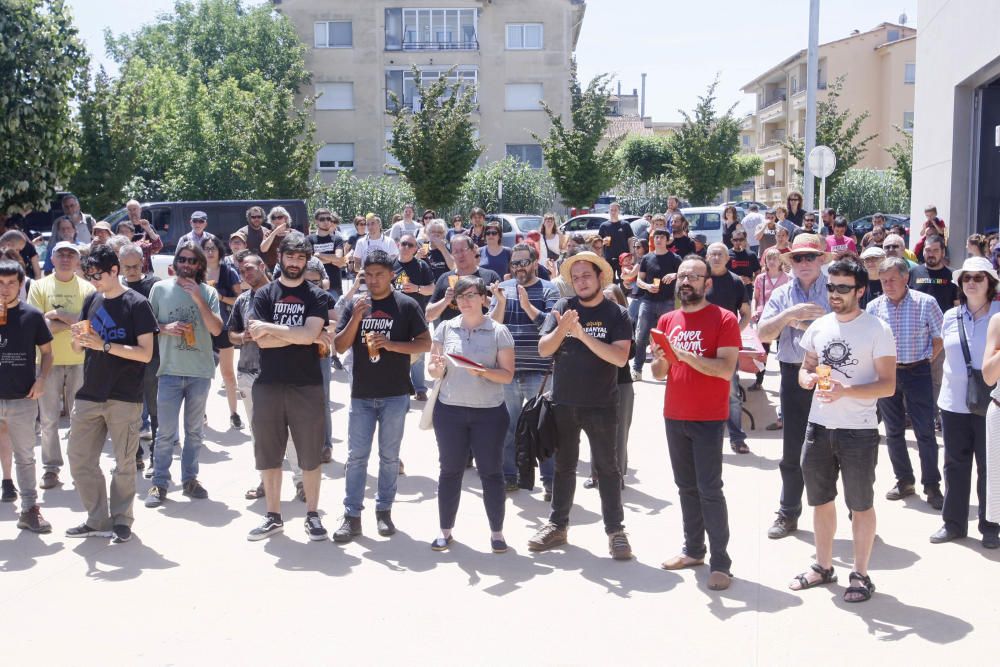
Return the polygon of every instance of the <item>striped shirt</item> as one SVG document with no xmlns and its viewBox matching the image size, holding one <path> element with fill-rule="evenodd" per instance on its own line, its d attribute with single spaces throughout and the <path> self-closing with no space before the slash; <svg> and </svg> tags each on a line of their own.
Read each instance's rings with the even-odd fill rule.
<svg viewBox="0 0 1000 667">
<path fill-rule="evenodd" d="M 538 351 L 538 343 L 541 336 L 539 332 L 547 314 L 560 298 L 559 291 L 553 283 L 540 279 L 526 288 L 530 304 L 540 312 L 537 320 L 531 320 L 522 308 L 518 297 L 516 280 L 512 279 L 500 283 L 500 287 L 505 292 L 506 302 L 503 320 L 514 340 L 515 354 L 515 372 L 546 372 L 552 369 L 552 357 L 541 358 Z M 495 300 L 491 307 L 495 306 Z"/>
<path fill-rule="evenodd" d="M 942 329 L 943 315 L 937 301 L 929 295 L 907 288 L 905 295 L 899 304 L 895 304 L 884 294 L 868 304 L 866 311 L 888 323 L 893 332 L 896 342 L 898 364 L 907 364 L 930 359 L 932 355 L 932 339 L 942 337 Z"/>
<path fill-rule="evenodd" d="M 821 273 L 808 291 L 804 290 L 799 280 L 793 277 L 790 281 L 775 289 L 764 306 L 759 320 L 764 321 L 777 316 L 795 305 L 806 303 L 811 303 L 820 306 L 829 314 L 830 310 L 826 289 L 827 279 L 826 273 Z M 781 331 L 778 341 L 777 361 L 787 363 L 802 364 L 805 352 L 799 343 L 805 330 L 786 325 Z"/>
</svg>

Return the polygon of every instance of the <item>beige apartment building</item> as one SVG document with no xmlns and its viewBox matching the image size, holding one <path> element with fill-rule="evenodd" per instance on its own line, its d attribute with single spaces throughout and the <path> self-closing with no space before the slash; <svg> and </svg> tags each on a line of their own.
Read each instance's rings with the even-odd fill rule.
<svg viewBox="0 0 1000 667">
<path fill-rule="evenodd" d="M 854 115 L 869 111 L 869 116 L 862 125 L 860 136 L 878 135 L 868 146 L 868 151 L 857 167 L 883 169 L 893 166 L 892 158 L 885 149 L 901 140 L 896 126 L 912 133 L 916 68 L 916 30 L 899 24 L 883 23 L 871 30 L 853 33 L 846 38 L 819 45 L 818 90 L 817 100 L 823 100 L 828 84 L 845 75 L 843 90 L 837 104 L 841 110 L 849 109 Z M 744 186 L 742 198 L 761 201 L 771 205 L 785 200 L 789 190 L 800 186 L 800 179 L 795 173 L 797 164 L 781 143 L 788 138 L 804 137 L 806 108 L 806 50 L 803 49 L 760 75 L 743 87 L 742 92 L 756 96 L 756 111 L 743 119 L 741 127 L 741 147 L 744 152 L 756 152 L 764 161 L 762 172 L 753 185 Z"/>
<path fill-rule="evenodd" d="M 328 181 L 345 169 L 360 176 L 381 175 L 395 162 L 385 147 L 391 134 L 390 91 L 406 107 L 417 109 L 421 103 L 411 70 L 415 65 L 424 77 L 435 77 L 455 66 L 452 76 L 462 86 L 476 88 L 478 108 L 474 116 L 484 148 L 481 163 L 512 155 L 540 169 L 543 151 L 531 133 L 546 135 L 550 124 L 540 104 L 541 100 L 568 119 L 570 108 L 568 87 L 572 56 L 577 43 L 586 7 L 585 0 L 363 0 L 272 0 L 276 10 L 289 17 L 307 48 L 306 63 L 313 76 L 313 87 L 302 92 L 318 95 L 314 112 L 319 148 L 314 169 Z"/>
</svg>

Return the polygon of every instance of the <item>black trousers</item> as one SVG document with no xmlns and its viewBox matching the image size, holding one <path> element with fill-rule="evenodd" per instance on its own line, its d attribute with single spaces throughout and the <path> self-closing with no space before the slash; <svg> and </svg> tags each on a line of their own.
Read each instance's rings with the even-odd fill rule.
<svg viewBox="0 0 1000 667">
<path fill-rule="evenodd" d="M 782 413 L 783 428 L 782 433 L 782 457 L 779 465 L 782 481 L 780 501 L 780 514 L 791 519 L 797 519 L 802 511 L 802 500 L 804 485 L 800 462 L 813 391 L 804 389 L 798 384 L 798 376 L 801 364 L 781 362 L 780 402 Z"/>
<path fill-rule="evenodd" d="M 942 515 L 945 525 L 950 531 L 962 535 L 967 535 L 968 515 L 970 502 L 973 461 L 975 461 L 977 478 L 976 487 L 978 506 L 978 530 L 983 536 L 1000 534 L 1000 524 L 986 521 L 986 418 L 978 415 L 957 413 L 941 410 L 944 445 L 944 469 L 945 495 Z"/>
</svg>

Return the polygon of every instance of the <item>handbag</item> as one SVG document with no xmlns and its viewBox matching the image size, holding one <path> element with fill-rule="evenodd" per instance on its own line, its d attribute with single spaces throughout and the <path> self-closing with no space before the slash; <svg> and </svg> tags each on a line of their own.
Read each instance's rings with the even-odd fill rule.
<svg viewBox="0 0 1000 667">
<path fill-rule="evenodd" d="M 957 313 L 961 344 L 967 372 L 967 382 L 966 405 L 971 414 L 985 416 L 991 400 L 991 393 L 994 387 L 987 384 L 984 379 L 981 370 L 973 368 L 964 322 L 960 312 Z"/>
<path fill-rule="evenodd" d="M 447 373 L 447 367 L 444 375 L 436 381 L 429 394 L 421 415 L 418 426 L 422 430 L 433 430 L 433 413 L 440 389 Z"/>
</svg>

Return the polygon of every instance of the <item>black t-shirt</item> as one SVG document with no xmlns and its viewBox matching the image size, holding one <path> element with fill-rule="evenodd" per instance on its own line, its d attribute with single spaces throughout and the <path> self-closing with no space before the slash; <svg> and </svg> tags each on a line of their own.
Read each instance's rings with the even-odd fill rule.
<svg viewBox="0 0 1000 667">
<path fill-rule="evenodd" d="M 317 254 L 334 254 L 338 249 L 343 250 L 344 246 L 344 242 L 338 234 L 330 235 L 311 234 L 308 238 L 313 247 L 313 252 Z M 331 263 L 323 263 L 329 280 L 329 289 L 339 294 L 343 293 L 341 268 Z"/>
<path fill-rule="evenodd" d="M 127 290 L 121 295 L 110 300 L 97 293 L 90 294 L 85 298 L 81 313 L 90 321 L 94 332 L 106 342 L 127 345 L 137 345 L 139 337 L 144 334 L 159 332 L 158 324 L 148 300 L 135 290 Z M 84 382 L 76 395 L 77 399 L 98 402 L 113 400 L 132 403 L 142 403 L 142 386 L 147 364 L 87 348 L 85 352 L 84 371 Z"/>
<path fill-rule="evenodd" d="M 862 309 L 866 309 L 868 304 L 883 294 L 882 284 L 879 279 L 872 279 L 870 278 L 866 289 L 860 300 L 859 304 Z"/>
<path fill-rule="evenodd" d="M 602 238 L 610 237 L 611 241 L 609 245 L 604 246 L 604 258 L 614 266 L 618 266 L 618 258 L 620 254 L 630 252 L 629 241 L 634 235 L 631 225 L 621 219 L 617 222 L 605 221 L 600 226 L 598 232 L 598 236 Z"/>
<path fill-rule="evenodd" d="M 554 355 L 553 390 L 552 395 L 554 403 L 579 407 L 609 407 L 617 403 L 618 367 L 603 360 L 593 353 L 578 339 L 567 336 Z M 632 326 L 626 310 L 617 304 L 605 298 L 596 307 L 583 307 L 577 297 L 559 300 L 550 312 L 540 330 L 541 337 L 556 330 L 558 324 L 552 313 L 557 311 L 561 314 L 574 309 L 578 314 L 581 325 L 588 334 L 605 343 L 627 340 L 632 338 Z"/>
<path fill-rule="evenodd" d="M 667 275 L 676 273 L 682 261 L 680 257 L 670 251 L 661 255 L 650 253 L 646 254 L 641 260 L 639 273 L 645 275 L 644 282 L 652 283 L 654 278 L 661 278 L 660 290 L 654 294 L 643 290 L 642 298 L 647 301 L 673 301 L 675 292 L 675 282 L 667 284 L 661 280 Z"/>
<path fill-rule="evenodd" d="M 43 276 L 34 275 L 33 258 L 38 256 L 37 247 L 29 240 L 24 246 L 20 252 L 20 254 L 25 264 L 25 269 L 28 276 L 37 279 L 41 278 Z"/>
<path fill-rule="evenodd" d="M 711 275 L 712 285 L 706 296 L 707 301 L 733 313 L 739 318 L 740 307 L 748 301 L 745 286 L 739 278 L 731 270 L 720 276 Z"/>
<path fill-rule="evenodd" d="M 744 285 L 747 296 L 747 301 L 752 301 L 753 286 L 752 281 L 761 268 L 760 262 L 757 255 L 746 250 L 740 251 L 731 250 L 729 253 L 730 258 L 729 265 L 729 270 L 738 276 L 750 278 L 751 282 Z"/>
<path fill-rule="evenodd" d="M 328 322 L 328 295 L 320 289 L 306 282 L 294 287 L 289 287 L 276 280 L 255 291 L 252 309 L 252 319 L 275 324 L 295 327 L 304 326 L 308 317 L 321 317 L 325 327 Z M 289 345 L 281 347 L 260 349 L 260 362 L 261 372 L 256 382 L 267 384 L 284 384 L 296 386 L 321 385 L 322 377 L 317 345 L 311 343 L 306 345 Z"/>
<path fill-rule="evenodd" d="M 942 313 L 954 307 L 958 296 L 958 285 L 952 281 L 952 270 L 946 267 L 931 269 L 924 265 L 919 265 L 911 270 L 909 276 L 909 286 L 916 290 L 932 296 L 937 301 Z"/>
<path fill-rule="evenodd" d="M 424 260 L 430 268 L 434 282 L 450 270 L 442 252 L 436 248 L 432 248 Z"/>
<path fill-rule="evenodd" d="M 456 275 L 454 271 L 449 271 L 437 279 L 434 292 L 429 301 L 436 302 L 444 298 L 445 293 L 449 286 L 448 277 L 452 275 Z M 481 278 L 487 287 L 495 282 L 500 282 L 502 278 L 493 271 L 484 267 L 479 267 L 471 274 Z M 454 301 L 443 309 L 444 310 L 440 316 L 435 322 L 439 322 L 451 319 L 460 315 L 460 311 L 455 307 Z"/>
<path fill-rule="evenodd" d="M 727 248 L 732 249 L 732 235 L 736 230 L 739 222 L 730 224 L 727 222 L 723 222 L 722 227 L 722 241 Z"/>
<path fill-rule="evenodd" d="M 161 280 L 158 276 L 151 274 L 146 274 L 138 281 L 124 283 L 128 288 L 137 292 L 145 298 L 148 299 L 150 291 L 153 285 Z"/>
<path fill-rule="evenodd" d="M 409 279 L 410 283 L 419 287 L 434 284 L 434 278 L 431 269 L 426 262 L 415 257 L 408 262 L 403 263 L 397 258 L 394 262 L 393 270 L 394 274 L 394 288 L 416 300 L 422 310 L 426 308 L 430 298 L 417 292 L 408 293 L 403 291 L 400 277 L 404 272 Z"/>
<path fill-rule="evenodd" d="M 428 330 L 423 310 L 414 299 L 394 289 L 387 298 L 373 299 L 370 313 L 362 321 L 352 345 L 354 356 L 351 394 L 352 398 L 369 399 L 408 395 L 413 391 L 410 375 L 410 355 L 382 349 L 379 353 L 379 361 L 372 363 L 363 335 L 368 332 L 385 334 L 390 341 L 409 342 Z M 346 308 L 337 327 L 338 332 L 343 331 L 351 320 L 353 308 Z"/>
<path fill-rule="evenodd" d="M 0 400 L 17 400 L 26 398 L 36 380 L 36 347 L 51 342 L 53 337 L 47 326 L 42 311 L 26 303 L 19 302 L 17 306 L 7 309 L 7 324 L 0 327 Z"/>
<path fill-rule="evenodd" d="M 673 240 L 671 244 L 668 248 L 682 259 L 688 255 L 697 253 L 693 240 L 688 236 L 681 236 L 679 237 L 673 237 Z"/>
</svg>

